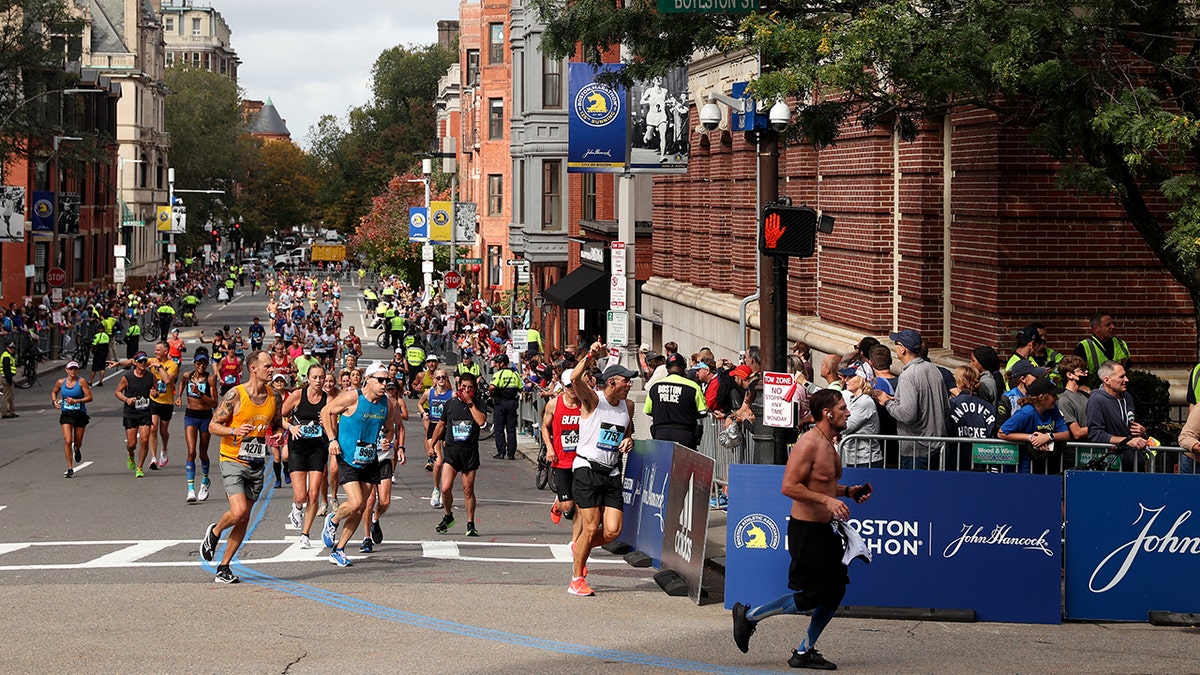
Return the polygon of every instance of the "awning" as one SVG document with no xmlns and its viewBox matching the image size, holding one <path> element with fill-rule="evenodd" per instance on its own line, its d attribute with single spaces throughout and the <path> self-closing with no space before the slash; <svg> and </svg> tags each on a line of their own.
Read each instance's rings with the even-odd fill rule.
<svg viewBox="0 0 1200 675">
<path fill-rule="evenodd" d="M 605 310 L 609 308 L 609 277 L 602 272 L 591 267 L 581 266 L 568 274 L 543 292 L 543 296 L 555 304 L 568 309 L 586 309 Z"/>
</svg>

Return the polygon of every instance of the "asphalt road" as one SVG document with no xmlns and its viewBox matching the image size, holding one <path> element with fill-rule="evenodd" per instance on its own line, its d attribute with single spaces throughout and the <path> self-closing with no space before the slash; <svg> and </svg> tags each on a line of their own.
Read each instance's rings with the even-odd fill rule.
<svg viewBox="0 0 1200 675">
<path fill-rule="evenodd" d="M 296 530 L 286 523 L 291 489 L 267 490 L 252 514 L 252 530 L 235 567 L 244 583 L 219 586 L 197 556 L 200 536 L 227 506 L 217 480 L 208 502 L 186 505 L 182 419 L 173 419 L 169 466 L 138 480 L 126 469 L 119 406 L 113 395 L 116 374 L 97 392 L 76 478 L 65 480 L 57 413 L 49 405 L 50 374 L 35 388 L 17 391 L 18 418 L 0 423 L 0 648 L 0 671 L 7 673 L 175 673 L 179 672 L 298 673 L 355 672 L 550 673 L 751 672 L 788 670 L 786 660 L 808 623 L 805 617 L 782 617 L 763 622 L 744 656 L 732 644 L 729 614 L 718 601 L 701 606 L 660 592 L 649 569 L 637 569 L 600 550 L 589 564 L 595 598 L 570 597 L 569 529 L 546 518 L 551 493 L 534 489 L 531 462 L 494 460 L 485 446 L 478 484 L 480 539 L 465 538 L 465 514 L 447 536 L 433 532 L 441 513 L 428 504 L 431 476 L 423 470 L 419 421 L 409 421 L 410 463 L 398 469 L 392 508 L 383 519 L 385 540 L 369 555 L 348 546 L 355 566 L 343 569 L 328 563 L 325 550 L 299 550 Z M 1194 628 L 1157 628 L 1142 624 L 1073 624 L 1042 626 L 837 618 L 818 645 L 841 669 L 874 672 L 1191 672 L 1200 671 L 1200 631 Z M 223 324 L 247 326 L 252 315 L 263 314 L 264 298 L 241 295 L 228 307 L 202 306 L 201 325 L 209 334 Z M 363 336 L 357 293 L 347 287 L 345 308 Z M 367 357 L 384 357 L 371 343 Z"/>
</svg>

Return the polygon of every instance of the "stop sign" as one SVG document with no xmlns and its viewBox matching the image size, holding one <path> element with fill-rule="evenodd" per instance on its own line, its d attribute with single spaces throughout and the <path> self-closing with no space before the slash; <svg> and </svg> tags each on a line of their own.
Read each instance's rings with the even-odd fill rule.
<svg viewBox="0 0 1200 675">
<path fill-rule="evenodd" d="M 457 289 L 463 284 L 463 277 L 458 271 L 450 270 L 443 275 L 443 282 L 446 288 L 451 289 Z"/>
<path fill-rule="evenodd" d="M 46 272 L 46 282 L 52 287 L 61 287 L 65 284 L 67 276 L 65 270 L 58 268 L 52 268 Z"/>
</svg>

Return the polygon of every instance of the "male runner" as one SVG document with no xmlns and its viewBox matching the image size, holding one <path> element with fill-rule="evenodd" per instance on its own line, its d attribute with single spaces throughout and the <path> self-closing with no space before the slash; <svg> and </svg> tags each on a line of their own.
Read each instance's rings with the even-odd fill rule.
<svg viewBox="0 0 1200 675">
<path fill-rule="evenodd" d="M 270 359 L 264 351 L 254 351 L 248 358 L 249 378 L 246 383 L 235 386 L 224 395 L 210 423 L 210 434 L 221 437 L 219 462 L 229 506 L 218 522 L 210 524 L 201 543 L 200 555 L 206 561 L 212 562 L 221 534 L 227 529 L 231 529 L 214 581 L 218 583 L 237 583 L 241 580 L 230 570 L 230 563 L 244 539 L 252 507 L 263 489 L 265 464 L 268 456 L 268 443 L 281 444 L 288 425 L 282 418 L 282 397 L 268 386 Z"/>
<path fill-rule="evenodd" d="M 782 483 L 782 493 L 793 500 L 788 527 L 788 550 L 792 560 L 789 571 L 789 588 L 794 591 L 753 609 L 743 603 L 735 603 L 733 609 L 734 637 L 736 645 L 744 654 L 759 621 L 780 614 L 798 614 L 812 609 L 812 616 L 806 636 L 788 660 L 788 665 L 794 668 L 834 670 L 836 665 L 826 660 L 815 648 L 817 640 L 834 615 L 844 594 L 849 579 L 846 566 L 842 561 L 844 553 L 842 542 L 830 523 L 835 519 L 845 522 L 850 516 L 850 509 L 840 498 L 848 498 L 862 504 L 871 494 L 860 485 L 846 486 L 837 484 L 843 469 L 833 440 L 846 426 L 850 412 L 840 391 L 824 389 L 812 394 L 809 405 L 816 425 L 798 439 L 789 456 Z"/>
<path fill-rule="evenodd" d="M 453 496 L 452 492 L 455 476 L 461 472 L 464 501 L 468 518 L 466 536 L 479 537 L 475 522 L 476 500 L 474 488 L 476 472 L 480 464 L 479 451 L 479 429 L 486 421 L 486 415 L 475 405 L 476 379 L 472 374 L 464 374 L 459 377 L 457 395 L 444 404 L 441 419 L 435 426 L 434 438 L 440 438 L 444 441 L 442 469 L 441 498 L 445 515 L 435 529 L 439 533 L 445 534 L 455 523 L 452 513 Z"/>
<path fill-rule="evenodd" d="M 546 456 L 553 469 L 553 482 L 556 498 L 550 510 L 551 521 L 558 524 L 564 516 L 573 521 L 572 541 L 578 538 L 581 521 L 575 517 L 575 504 L 573 494 L 573 475 L 572 470 L 579 438 L 580 403 L 573 386 L 570 372 L 564 372 L 561 377 L 562 393 L 547 405 L 543 416 L 542 427 L 543 440 L 546 446 Z M 589 374 L 584 378 L 590 388 L 591 379 Z"/>
<path fill-rule="evenodd" d="M 127 364 L 132 363 L 133 370 L 123 374 L 114 393 L 117 399 L 123 402 L 123 426 L 126 432 L 126 447 L 128 455 L 127 467 L 134 471 L 137 478 L 144 477 L 143 465 L 149 452 L 149 439 L 151 432 L 152 420 L 150 396 L 154 387 L 155 377 L 147 371 L 148 357 L 144 352 L 137 352 Z M 135 464 L 134 453 L 135 446 L 139 448 L 138 457 Z"/>
<path fill-rule="evenodd" d="M 150 442 L 151 460 L 150 469 L 166 468 L 168 461 L 169 423 L 173 416 L 175 401 L 175 386 L 179 370 L 179 364 L 169 356 L 169 345 L 161 341 L 154 346 L 154 357 L 148 360 L 148 369 L 155 379 L 155 386 L 151 394 L 151 410 L 152 420 Z M 161 452 L 158 447 L 161 436 Z"/>
<path fill-rule="evenodd" d="M 592 549 L 615 540 L 623 525 L 623 508 L 621 455 L 629 453 L 633 446 L 633 403 L 627 398 L 635 372 L 614 363 L 603 370 L 598 381 L 605 388 L 599 393 L 587 385 L 586 374 L 607 351 L 603 344 L 596 342 L 571 373 L 572 388 L 580 403 L 579 441 L 573 466 L 573 487 L 580 527 L 580 537 L 572 542 L 574 562 L 572 580 L 568 588 L 569 593 L 582 596 L 595 595 L 586 580 L 586 562 Z"/>
<path fill-rule="evenodd" d="M 389 380 L 385 366 L 377 363 L 368 371 L 362 388 L 345 391 L 326 405 L 322 412 L 322 421 L 328 438 L 332 439 L 328 447 L 329 454 L 336 459 L 339 482 L 346 494 L 346 500 L 339 505 L 335 512 L 326 515 L 323 531 L 324 545 L 331 549 L 330 561 L 340 567 L 346 567 L 352 564 L 344 552 L 344 546 L 353 534 L 362 518 L 365 508 L 365 488 L 379 484 L 381 468 L 378 456 L 381 444 L 386 450 L 390 448 L 390 437 L 380 440 L 381 430 L 396 423 L 395 414 L 385 396 L 385 387 Z M 339 538 L 337 530 L 339 526 L 343 526 Z"/>
<path fill-rule="evenodd" d="M 444 460 L 443 452 L 444 442 L 440 436 L 436 436 L 437 423 L 441 420 L 445 404 L 456 395 L 451 386 L 448 374 L 444 369 L 438 368 L 433 377 L 433 386 L 423 392 L 418 404 L 422 412 L 422 418 L 425 425 L 425 449 L 427 457 L 425 469 L 433 474 L 433 490 L 430 497 L 430 507 L 441 508 L 441 470 Z"/>
</svg>

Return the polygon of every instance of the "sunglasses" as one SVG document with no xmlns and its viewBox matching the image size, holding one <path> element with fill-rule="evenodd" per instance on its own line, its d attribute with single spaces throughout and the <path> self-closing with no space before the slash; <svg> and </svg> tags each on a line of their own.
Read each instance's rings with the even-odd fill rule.
<svg viewBox="0 0 1200 675">
<path fill-rule="evenodd" d="M 389 378 L 383 377 L 371 377 L 373 378 L 368 378 L 382 384 L 386 384 L 389 382 Z"/>
</svg>

